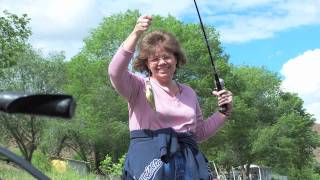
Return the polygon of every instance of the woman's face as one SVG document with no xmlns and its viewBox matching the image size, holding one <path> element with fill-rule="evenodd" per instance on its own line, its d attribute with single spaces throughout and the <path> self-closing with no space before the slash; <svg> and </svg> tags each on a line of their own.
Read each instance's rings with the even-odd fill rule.
<svg viewBox="0 0 320 180">
<path fill-rule="evenodd" d="M 161 46 L 157 46 L 155 52 L 155 54 L 148 57 L 148 60 L 147 65 L 152 74 L 152 77 L 159 81 L 160 82 L 169 82 L 171 81 L 176 70 L 177 61 L 174 55 L 171 53 L 167 51 Z"/>
</svg>

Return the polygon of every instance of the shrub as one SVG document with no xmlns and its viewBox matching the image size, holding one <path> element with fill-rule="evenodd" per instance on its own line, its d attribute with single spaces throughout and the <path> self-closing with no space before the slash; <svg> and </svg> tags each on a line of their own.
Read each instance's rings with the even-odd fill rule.
<svg viewBox="0 0 320 180">
<path fill-rule="evenodd" d="M 37 168 L 42 171 L 46 171 L 47 172 L 51 170 L 51 166 L 49 157 L 48 156 L 44 154 L 39 151 L 35 151 L 33 155 L 32 162 L 33 165 Z"/>
<path fill-rule="evenodd" d="M 102 161 L 100 165 L 100 170 L 101 168 L 102 172 L 108 175 L 120 176 L 122 174 L 122 170 L 124 165 L 126 154 L 123 155 L 123 156 L 119 158 L 118 163 L 116 163 L 112 162 L 112 158 L 108 155 L 106 155 L 104 160 Z"/>
</svg>

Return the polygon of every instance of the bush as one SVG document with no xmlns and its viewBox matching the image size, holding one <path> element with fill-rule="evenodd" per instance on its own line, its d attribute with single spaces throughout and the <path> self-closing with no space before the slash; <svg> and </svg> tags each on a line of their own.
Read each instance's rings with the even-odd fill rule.
<svg viewBox="0 0 320 180">
<path fill-rule="evenodd" d="M 38 169 L 42 171 L 49 172 L 47 171 L 51 171 L 51 167 L 50 160 L 48 156 L 44 154 L 39 151 L 35 151 L 33 155 L 32 162 L 33 165 Z"/>
<path fill-rule="evenodd" d="M 116 163 L 112 162 L 112 157 L 111 157 L 108 155 L 106 155 L 104 160 L 102 161 L 100 165 L 100 170 L 101 168 L 102 172 L 108 175 L 121 176 L 125 160 L 126 154 L 123 155 L 123 156 L 119 158 L 118 163 Z"/>
<path fill-rule="evenodd" d="M 291 169 L 287 172 L 289 173 L 288 175 L 288 179 L 297 180 L 303 179 L 308 180 L 319 180 L 320 176 L 320 175 L 315 172 L 314 169 L 310 168 L 311 167 L 306 167 L 306 168 L 299 170 L 295 169 Z"/>
</svg>

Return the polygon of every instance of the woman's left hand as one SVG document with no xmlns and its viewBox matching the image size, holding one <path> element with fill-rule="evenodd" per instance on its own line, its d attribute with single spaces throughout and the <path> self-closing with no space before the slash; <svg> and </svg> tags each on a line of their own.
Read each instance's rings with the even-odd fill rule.
<svg viewBox="0 0 320 180">
<path fill-rule="evenodd" d="M 213 95 L 218 97 L 218 106 L 226 105 L 227 109 L 223 114 L 227 115 L 228 117 L 231 113 L 233 108 L 233 96 L 231 92 L 227 90 L 224 89 L 220 91 L 213 91 L 212 93 Z"/>
</svg>

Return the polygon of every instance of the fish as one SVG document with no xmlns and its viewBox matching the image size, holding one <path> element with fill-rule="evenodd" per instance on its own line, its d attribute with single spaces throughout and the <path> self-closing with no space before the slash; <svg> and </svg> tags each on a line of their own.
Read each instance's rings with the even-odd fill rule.
<svg viewBox="0 0 320 180">
<path fill-rule="evenodd" d="M 149 79 L 148 81 L 147 79 L 146 84 L 146 97 L 147 101 L 153 110 L 156 111 L 155 102 L 153 90 Z"/>
</svg>

